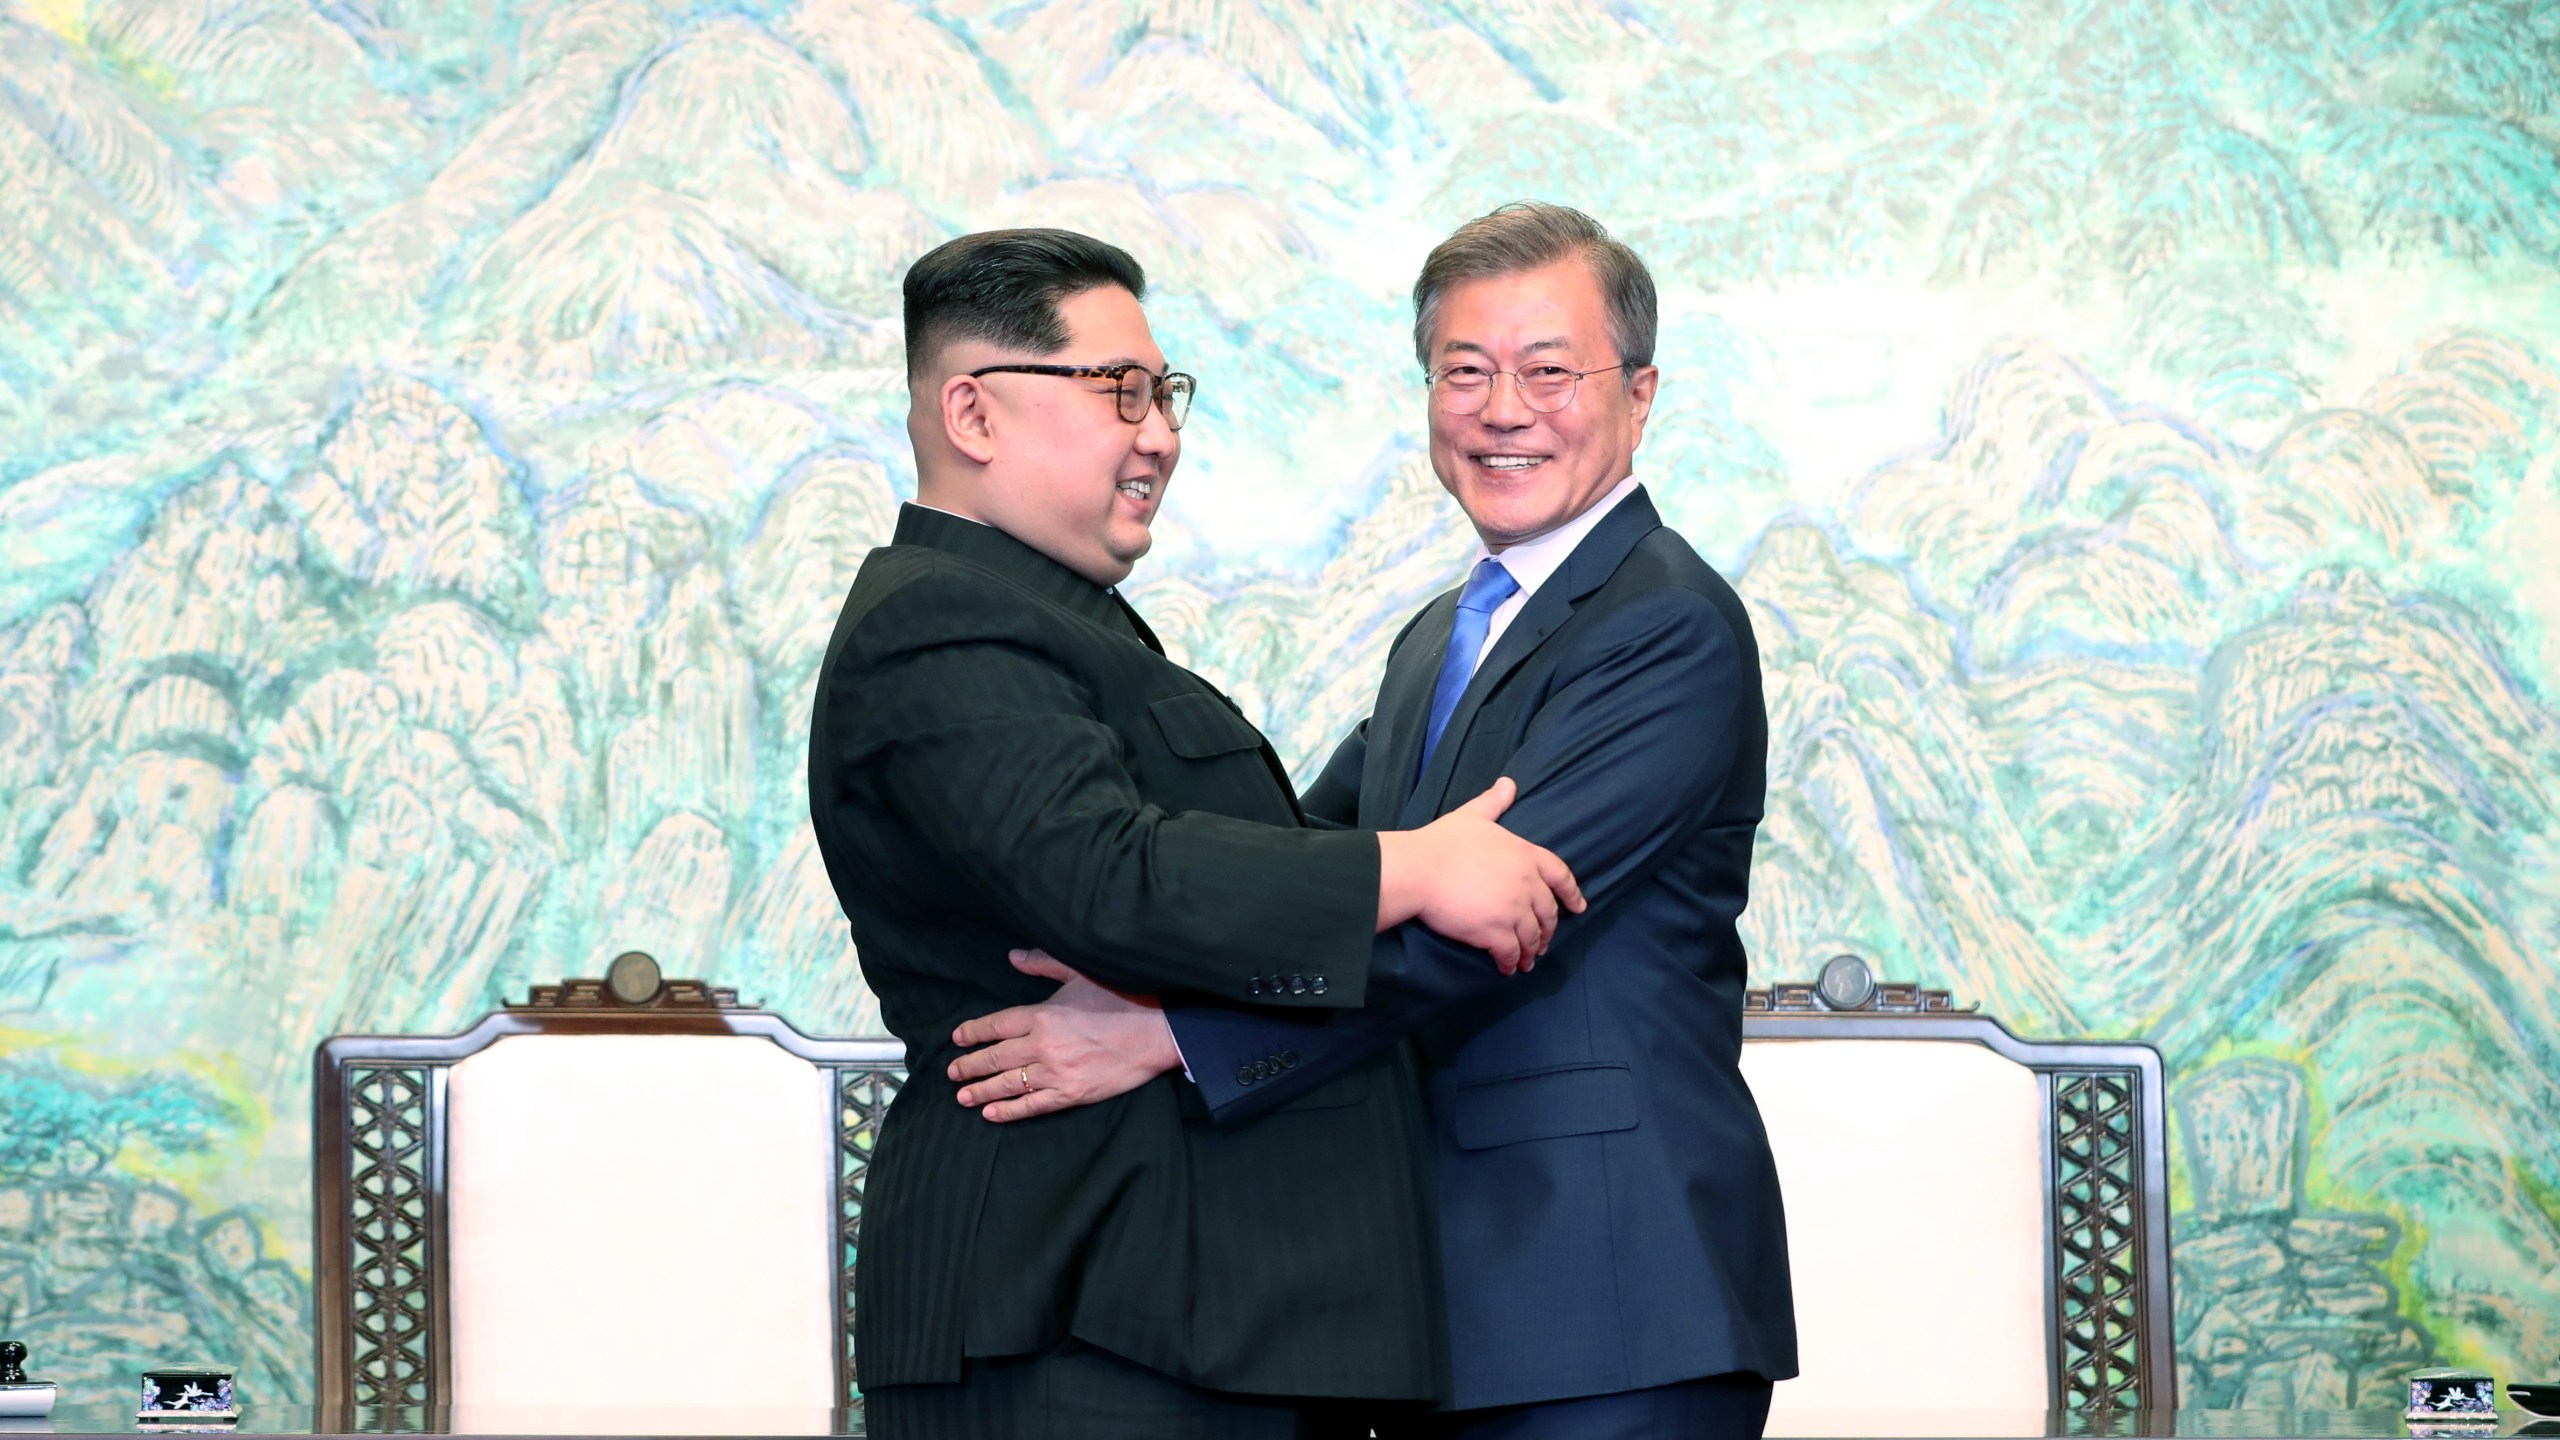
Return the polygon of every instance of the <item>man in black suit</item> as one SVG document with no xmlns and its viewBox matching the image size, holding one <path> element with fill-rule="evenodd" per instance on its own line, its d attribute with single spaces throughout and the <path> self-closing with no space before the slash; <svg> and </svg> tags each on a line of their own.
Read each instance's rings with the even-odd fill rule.
<svg viewBox="0 0 2560 1440">
<path fill-rule="evenodd" d="M 1483 541 L 1462 587 L 1427 606 L 1395 641 L 1373 716 L 1345 740 L 1304 802 L 1313 817 L 1376 826 L 1426 820 L 1498 774 L 1521 786 L 1503 824 L 1563 855 L 1582 879 L 1590 909 L 1563 921 L 1537 975 L 1498 988 L 1459 967 L 1445 942 L 1407 926 L 1405 963 L 1381 967 L 1365 1008 L 1297 1020 L 1177 1006 L 1160 1015 L 1114 997 L 1037 955 L 1022 963 L 1067 984 L 1056 1001 L 964 1025 L 963 1078 L 1055 1052 L 1076 1094 L 1105 1093 L 1140 1074 L 1141 1036 L 1169 1026 L 1222 1123 L 1262 1113 L 1408 1034 L 1417 1036 L 1429 1087 L 1453 1378 L 1452 1410 L 1381 1433 L 1517 1439 L 1759 1434 L 1774 1381 L 1795 1373 L 1795 1347 L 1783 1221 L 1773 1157 L 1738 1065 L 1746 962 L 1736 929 L 1763 800 L 1766 730 L 1749 616 L 1729 586 L 1656 516 L 1631 463 L 1656 389 L 1654 287 L 1640 259 L 1576 210 L 1518 204 L 1468 223 L 1432 253 L 1415 288 L 1417 354 L 1429 379 L 1432 463 Z M 1278 1049 L 1298 1062 L 1266 1079 L 1256 1059 Z M 990 1098 L 982 1079 L 961 1100 Z"/>
<path fill-rule="evenodd" d="M 812 717 L 809 775 L 814 832 L 888 1026 L 908 1044 L 910 1078 L 882 1125 L 866 1187 L 855 1338 L 872 1434 L 883 1436 L 1294 1436 L 1327 1432 L 1329 1402 L 1428 1399 L 1441 1375 L 1416 1080 L 1406 1058 L 1387 1052 L 1346 1064 L 1247 1127 L 1213 1126 L 1192 1085 L 1169 1076 L 1032 1124 L 991 1127 L 953 1103 L 954 1024 L 1050 988 L 1004 964 L 1009 937 L 1028 934 L 1110 984 L 1210 1002 L 1313 1012 L 1359 1004 L 1372 980 L 1376 933 L 1416 921 L 1439 929 L 1487 975 L 1531 959 L 1578 896 L 1556 857 L 1493 824 L 1503 793 L 1403 834 L 1308 829 L 1272 751 L 1220 692 L 1171 662 L 1113 587 L 1144 552 L 1175 463 L 1192 381 L 1169 371 L 1140 310 L 1144 276 L 1123 251 L 1065 231 L 1006 231 L 963 237 L 920 259 L 905 280 L 917 503 L 861 568 L 827 649 Z M 1015 1100 L 1041 1097 L 1055 1077 L 1028 1061 L 1006 1077 Z"/>
</svg>

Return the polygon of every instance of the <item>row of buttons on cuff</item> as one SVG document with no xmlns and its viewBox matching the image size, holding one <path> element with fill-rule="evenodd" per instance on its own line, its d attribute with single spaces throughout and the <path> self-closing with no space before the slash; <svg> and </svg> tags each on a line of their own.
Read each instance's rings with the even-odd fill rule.
<svg viewBox="0 0 2560 1440">
<path fill-rule="evenodd" d="M 1287 976 L 1254 976 L 1248 980 L 1248 992 L 1253 995 L 1304 994 L 1324 995 L 1327 988 L 1327 976 L 1321 975 L 1292 974 Z"/>
<path fill-rule="evenodd" d="M 1283 1050 L 1267 1058 L 1242 1064 L 1236 1073 L 1238 1084 L 1247 1086 L 1268 1079 L 1296 1065 L 1299 1058 L 1294 1050 Z"/>
</svg>

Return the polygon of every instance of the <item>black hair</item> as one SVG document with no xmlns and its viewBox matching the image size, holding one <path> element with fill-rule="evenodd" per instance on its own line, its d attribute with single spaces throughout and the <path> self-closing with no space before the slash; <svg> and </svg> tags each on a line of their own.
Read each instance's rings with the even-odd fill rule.
<svg viewBox="0 0 2560 1440">
<path fill-rule="evenodd" d="M 932 250 L 911 265 L 903 282 L 905 354 L 909 379 L 918 377 L 935 351 L 955 339 L 976 339 L 1045 356 L 1063 349 L 1070 337 L 1058 313 L 1059 302 L 1092 289 L 1114 285 L 1143 300 L 1146 280 L 1138 262 L 1120 247 L 1074 232 L 1049 227 L 984 231 L 962 236 Z"/>
</svg>

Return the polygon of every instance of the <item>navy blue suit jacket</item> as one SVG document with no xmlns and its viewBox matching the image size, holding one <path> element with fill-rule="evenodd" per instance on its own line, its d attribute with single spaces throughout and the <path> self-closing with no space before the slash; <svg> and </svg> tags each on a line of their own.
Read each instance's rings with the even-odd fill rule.
<svg viewBox="0 0 2560 1440">
<path fill-rule="evenodd" d="M 1510 775 L 1522 791 L 1502 823 L 1565 858 L 1591 901 L 1528 975 L 1503 979 L 1484 955 L 1410 924 L 1380 937 L 1364 1008 L 1305 1018 L 1241 1008 L 1174 1006 L 1167 1013 L 1204 1098 L 1222 1121 L 1245 1120 L 1411 1034 L 1427 1063 L 1455 1407 L 1474 1408 L 1617 1392 L 1739 1370 L 1778 1380 L 1796 1373 L 1795 1340 L 1780 1193 L 1764 1129 L 1738 1068 L 1746 959 L 1736 931 L 1765 784 L 1766 727 L 1756 650 L 1746 611 L 1728 584 L 1661 520 L 1640 488 L 1611 512 L 1525 605 L 1473 676 L 1428 767 L 1417 770 L 1426 713 L 1454 617 L 1455 591 L 1430 603 L 1396 640 L 1373 716 L 1345 740 L 1304 802 L 1310 815 L 1380 829 L 1421 825 Z"/>
</svg>

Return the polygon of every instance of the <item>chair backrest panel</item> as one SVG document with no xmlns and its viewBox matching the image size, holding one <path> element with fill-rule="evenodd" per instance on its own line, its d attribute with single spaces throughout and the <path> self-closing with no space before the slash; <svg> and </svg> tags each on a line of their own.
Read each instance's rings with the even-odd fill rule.
<svg viewBox="0 0 2560 1440">
<path fill-rule="evenodd" d="M 828 1407 L 836 1402 L 832 1191 L 837 1150 L 828 1072 L 756 1036 L 662 1035 L 514 1035 L 452 1065 L 448 1074 L 446 1162 L 453 1405 L 628 1404 L 639 1391 L 659 1405 Z"/>
<path fill-rule="evenodd" d="M 449 1036 L 335 1036 L 319 1046 L 313 1080 L 317 1395 L 321 1408 L 461 1406 L 483 1417 L 520 1413 L 522 1405 L 588 1404 L 614 1377 L 646 1379 L 651 1403 L 701 1403 L 764 1416 L 857 1404 L 852 1273 L 871 1144 L 904 1078 L 902 1047 L 893 1039 L 813 1039 L 772 1014 L 721 1002 L 614 1007 L 557 992 L 599 986 L 573 981 Z"/>
<path fill-rule="evenodd" d="M 1800 1377 L 1779 1387 L 1789 1402 L 1801 1396 L 1825 1408 L 2048 1409 L 2051 1377 L 2046 1258 L 2045 1101 L 2035 1071 L 1979 1046 L 1924 1041 L 1758 1040 L 1743 1047 L 1742 1067 L 1768 1131 L 1783 1190 L 1798 1330 Z"/>
<path fill-rule="evenodd" d="M 1779 1388 L 1778 1406 L 1827 1409 L 1920 1403 L 1954 1383 L 1965 1407 L 2029 1405 L 2038 1410 L 2171 1409 L 2176 1403 L 2163 1074 L 2159 1052 L 2140 1042 L 2020 1040 L 1990 1016 L 1948 1010 L 1943 993 L 1889 985 L 1897 1008 L 1828 1009 L 1801 984 L 1754 994 L 1744 1019 L 1743 1069 L 1771 1130 L 1787 1213 L 1804 1379 Z M 2012 1334 L 2030 1293 L 2041 1311 L 2034 1343 L 1992 1339 Z M 2041 1364 L 2043 1384 L 2028 1386 L 2022 1367 Z M 1863 1255 L 1837 1247 L 1862 1239 Z M 2036 1266 L 2032 1290 L 2020 1267 Z"/>
</svg>

